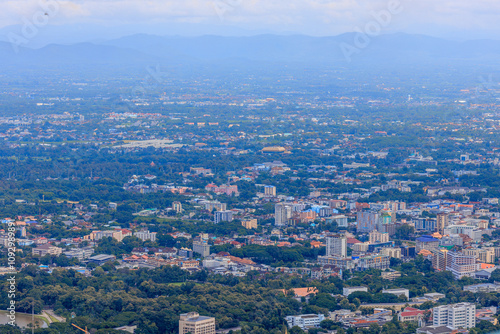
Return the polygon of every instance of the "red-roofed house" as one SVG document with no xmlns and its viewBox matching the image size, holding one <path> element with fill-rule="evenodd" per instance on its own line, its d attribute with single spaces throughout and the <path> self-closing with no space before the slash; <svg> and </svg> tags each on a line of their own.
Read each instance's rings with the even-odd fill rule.
<svg viewBox="0 0 500 334">
<path fill-rule="evenodd" d="M 295 293 L 295 297 L 307 297 L 310 295 L 314 295 L 318 293 L 318 289 L 315 287 L 307 287 L 305 288 L 298 288 L 290 289 Z M 285 295 L 287 292 L 286 290 L 282 290 L 282 291 Z"/>
<path fill-rule="evenodd" d="M 354 238 L 347 238 L 347 244 L 350 245 L 356 244 L 358 243 L 362 243 L 362 242 Z"/>
<path fill-rule="evenodd" d="M 416 322 L 418 323 L 425 315 L 426 310 L 421 310 L 414 308 L 410 307 L 406 307 L 398 316 L 398 320 L 402 322 Z"/>
</svg>

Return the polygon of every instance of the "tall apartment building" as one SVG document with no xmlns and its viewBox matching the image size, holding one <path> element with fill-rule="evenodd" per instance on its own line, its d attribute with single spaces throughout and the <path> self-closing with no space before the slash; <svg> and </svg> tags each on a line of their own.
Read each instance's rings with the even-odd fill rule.
<svg viewBox="0 0 500 334">
<path fill-rule="evenodd" d="M 221 203 L 217 201 L 206 201 L 208 202 L 204 202 L 205 208 L 207 210 L 211 212 L 215 209 L 217 211 L 225 211 L 227 208 L 227 204 L 225 203 Z"/>
<path fill-rule="evenodd" d="M 476 326 L 476 319 L 475 314 L 476 308 L 474 304 L 468 303 L 458 303 L 460 304 L 446 305 L 440 306 L 433 308 L 433 326 L 447 326 L 451 327 L 455 329 L 461 328 L 468 329 Z"/>
<path fill-rule="evenodd" d="M 198 239 L 193 241 L 193 252 L 198 254 L 202 256 L 203 257 L 208 257 L 206 256 L 210 255 L 210 246 L 206 240 L 198 238 Z"/>
<path fill-rule="evenodd" d="M 387 248 L 382 248 L 381 254 L 390 257 L 400 259 L 401 257 L 401 248 L 397 247 L 395 248 L 389 247 L 385 247 Z"/>
<path fill-rule="evenodd" d="M 437 229 L 437 219 L 433 218 L 419 218 L 413 221 L 414 225 L 414 226 L 417 231 L 422 231 L 435 232 Z"/>
<path fill-rule="evenodd" d="M 447 262 L 447 256 L 448 250 L 444 249 L 435 249 L 431 252 L 433 252 L 432 263 L 432 265 L 435 270 L 442 271 L 446 270 Z"/>
<path fill-rule="evenodd" d="M 451 234 L 463 234 L 467 235 L 472 238 L 473 232 L 476 228 L 475 226 L 463 225 L 448 225 L 444 230 L 444 234 L 450 235 Z"/>
<path fill-rule="evenodd" d="M 347 238 L 344 236 L 337 235 L 335 236 L 327 236 L 326 239 L 326 255 L 329 256 L 339 257 L 343 258 L 347 257 Z"/>
<path fill-rule="evenodd" d="M 224 211 L 218 211 L 214 213 L 214 221 L 216 224 L 222 222 L 227 221 L 229 222 L 233 220 L 233 212 L 230 210 L 226 210 Z"/>
<path fill-rule="evenodd" d="M 367 256 L 359 258 L 358 263 L 358 265 L 356 269 L 360 271 L 371 269 L 378 269 L 383 270 L 388 269 L 390 264 L 390 260 L 389 256 L 383 255 L 373 255 L 371 256 Z"/>
<path fill-rule="evenodd" d="M 124 236 L 122 231 L 121 230 L 117 231 L 111 230 L 108 230 L 104 231 L 92 231 L 90 235 L 83 238 L 86 239 L 93 240 L 97 241 L 107 237 L 110 237 L 115 239 L 120 242 L 122 241 L 125 236 Z"/>
<path fill-rule="evenodd" d="M 182 211 L 182 206 L 181 202 L 177 201 L 174 201 L 172 206 L 173 210 L 177 212 L 177 213 L 181 213 L 183 210 Z"/>
<path fill-rule="evenodd" d="M 448 214 L 444 213 L 438 213 L 437 216 L 437 230 L 440 234 L 444 234 L 444 229 L 448 226 L 449 222 L 448 218 Z"/>
<path fill-rule="evenodd" d="M 155 243 L 156 239 L 157 232 L 141 231 L 137 231 L 139 232 L 135 232 L 134 235 L 135 236 L 143 241 L 150 240 Z"/>
<path fill-rule="evenodd" d="M 275 225 L 278 226 L 283 226 L 287 224 L 289 219 L 292 218 L 292 213 L 293 209 L 292 206 L 286 203 L 277 203 L 275 206 Z"/>
<path fill-rule="evenodd" d="M 369 233 L 369 241 L 371 244 L 380 243 L 384 243 L 389 242 L 389 234 L 387 233 L 382 233 L 377 231 L 373 231 Z"/>
<path fill-rule="evenodd" d="M 214 192 L 217 194 L 224 194 L 228 196 L 238 196 L 239 194 L 237 185 L 222 185 L 214 189 Z"/>
<path fill-rule="evenodd" d="M 194 334 L 215 334 L 215 318 L 211 317 L 201 316 L 195 312 L 189 312 L 191 313 L 182 314 L 180 315 L 179 326 L 179 334 L 185 334 L 189 333 Z"/>
<path fill-rule="evenodd" d="M 257 229 L 258 227 L 258 223 L 257 219 L 250 219 L 248 220 L 244 220 L 241 222 L 242 226 L 246 228 L 247 229 Z"/>
<path fill-rule="evenodd" d="M 357 230 L 360 232 L 370 232 L 376 229 L 379 221 L 380 217 L 379 213 L 371 211 L 362 211 L 357 213 Z"/>
<path fill-rule="evenodd" d="M 393 219 L 392 214 L 391 212 L 386 211 L 382 211 L 382 214 L 381 214 L 377 223 L 376 229 L 381 232 L 385 231 L 385 226 L 389 225 L 396 219 Z"/>
<path fill-rule="evenodd" d="M 473 276 L 475 271 L 477 271 L 479 266 L 478 267 L 477 261 L 475 256 L 467 255 L 462 254 L 464 253 L 456 252 L 447 252 L 447 261 L 446 270 L 451 271 L 455 278 L 455 279 L 459 279 L 465 276 Z"/>
<path fill-rule="evenodd" d="M 495 249 L 493 248 L 483 248 L 478 250 L 478 258 L 480 262 L 487 263 L 494 263 L 495 261 Z"/>
<path fill-rule="evenodd" d="M 274 186 L 270 186 L 268 185 L 264 187 L 264 194 L 267 196 L 276 196 L 276 187 Z"/>
<path fill-rule="evenodd" d="M 414 246 L 403 245 L 401 248 L 401 252 L 402 256 L 409 258 L 412 258 L 416 256 L 416 247 Z"/>
<path fill-rule="evenodd" d="M 336 215 L 326 218 L 327 223 L 328 222 L 334 222 L 336 223 L 338 227 L 348 227 L 348 217 L 344 215 Z"/>
<path fill-rule="evenodd" d="M 416 239 L 416 251 L 417 253 L 421 251 L 422 249 L 426 249 L 431 251 L 434 249 L 439 247 L 439 239 L 437 239 L 431 236 L 425 235 Z"/>
</svg>

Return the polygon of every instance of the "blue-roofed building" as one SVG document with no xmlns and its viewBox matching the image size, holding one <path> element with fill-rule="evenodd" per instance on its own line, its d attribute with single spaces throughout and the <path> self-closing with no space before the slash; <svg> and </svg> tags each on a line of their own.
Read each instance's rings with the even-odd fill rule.
<svg viewBox="0 0 500 334">
<path fill-rule="evenodd" d="M 439 244 L 439 239 L 437 239 L 431 236 L 425 235 L 416 239 L 416 251 L 417 253 L 424 249 L 431 250 L 438 248 Z"/>
</svg>

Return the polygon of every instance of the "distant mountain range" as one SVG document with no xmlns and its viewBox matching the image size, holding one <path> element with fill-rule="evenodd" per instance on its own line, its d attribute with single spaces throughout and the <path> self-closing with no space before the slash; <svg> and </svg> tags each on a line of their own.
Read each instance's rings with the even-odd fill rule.
<svg viewBox="0 0 500 334">
<path fill-rule="evenodd" d="M 203 36 L 199 37 L 167 37 L 139 34 L 101 42 L 66 45 L 50 45 L 37 49 L 22 48 L 16 53 L 8 42 L 0 42 L 0 56 L 3 64 L 15 66 L 35 65 L 61 65 L 68 66 L 79 65 L 86 66 L 113 64 L 119 66 L 161 63 L 175 64 L 232 63 L 242 64 L 249 62 L 325 64 L 338 66 L 375 65 L 405 65 L 486 64 L 497 65 L 500 58 L 500 41 L 490 40 L 476 40 L 464 42 L 457 42 L 421 35 L 397 34 L 383 35 L 371 38 L 366 45 L 355 44 L 356 33 L 347 33 L 338 36 L 326 37 L 263 35 L 244 37 Z"/>
</svg>

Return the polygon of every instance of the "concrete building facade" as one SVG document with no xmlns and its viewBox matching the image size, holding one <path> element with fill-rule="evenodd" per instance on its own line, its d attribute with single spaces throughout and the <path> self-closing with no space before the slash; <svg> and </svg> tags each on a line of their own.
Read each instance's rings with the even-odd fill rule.
<svg viewBox="0 0 500 334">
<path fill-rule="evenodd" d="M 332 256 L 344 258 L 347 256 L 347 238 L 344 236 L 336 235 L 338 236 L 330 236 L 326 237 L 326 256 Z"/>
<path fill-rule="evenodd" d="M 460 304 L 446 305 L 440 306 L 433 308 L 433 326 L 448 326 L 456 329 L 461 328 L 468 329 L 476 326 L 476 319 L 475 314 L 476 308 L 474 304 L 468 303 L 458 303 Z"/>
<path fill-rule="evenodd" d="M 189 312 L 191 313 L 182 314 L 180 315 L 179 326 L 179 334 L 185 334 L 189 333 L 194 334 L 215 334 L 215 318 L 211 317 L 201 316 L 195 312 Z"/>
</svg>

